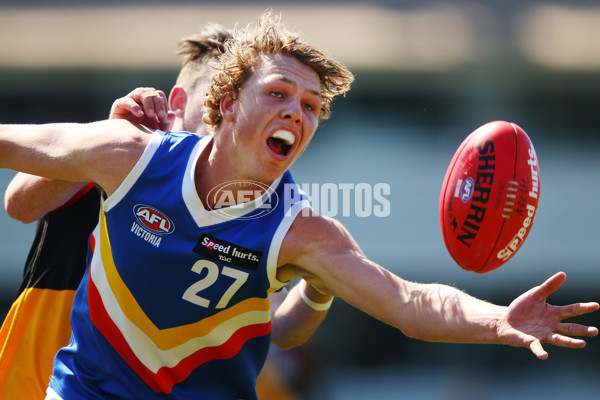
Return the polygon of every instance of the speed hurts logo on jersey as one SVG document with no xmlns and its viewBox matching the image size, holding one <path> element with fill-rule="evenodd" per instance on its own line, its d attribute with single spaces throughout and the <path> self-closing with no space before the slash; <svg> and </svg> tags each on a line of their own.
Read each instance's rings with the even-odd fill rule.
<svg viewBox="0 0 600 400">
<path fill-rule="evenodd" d="M 164 213 L 153 207 L 146 205 L 136 205 L 133 210 L 134 215 L 136 220 L 133 223 L 131 230 L 133 234 L 155 246 L 159 248 L 162 236 L 173 233 L 175 226 L 172 220 Z"/>
<path fill-rule="evenodd" d="M 216 261 L 220 261 L 254 271 L 258 269 L 259 264 L 262 257 L 262 252 L 246 248 L 214 237 L 203 233 L 193 250 L 197 254 Z"/>
</svg>

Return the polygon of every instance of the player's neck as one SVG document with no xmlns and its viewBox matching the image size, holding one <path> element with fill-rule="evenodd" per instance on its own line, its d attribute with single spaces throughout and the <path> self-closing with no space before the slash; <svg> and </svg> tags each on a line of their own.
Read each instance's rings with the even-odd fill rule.
<svg viewBox="0 0 600 400">
<path fill-rule="evenodd" d="M 218 140 L 213 136 L 200 155 L 196 163 L 195 174 L 195 182 L 198 195 L 203 204 L 206 209 L 214 209 L 252 201 L 261 196 L 264 192 L 273 182 L 258 182 L 250 176 L 246 175 L 239 167 L 240 163 L 236 162 L 236 158 L 231 156 L 231 154 L 228 150 L 218 146 Z M 223 203 L 223 196 L 210 196 L 219 190 L 227 190 L 227 201 Z"/>
</svg>

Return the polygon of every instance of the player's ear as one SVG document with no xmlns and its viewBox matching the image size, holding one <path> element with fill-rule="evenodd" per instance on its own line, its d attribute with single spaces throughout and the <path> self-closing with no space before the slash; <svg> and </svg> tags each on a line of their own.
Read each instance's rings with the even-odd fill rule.
<svg viewBox="0 0 600 400">
<path fill-rule="evenodd" d="M 230 121 L 234 121 L 234 111 L 236 103 L 234 98 L 232 94 L 225 94 L 221 100 L 220 105 L 220 110 L 223 120 Z"/>
<path fill-rule="evenodd" d="M 187 93 L 183 87 L 176 85 L 172 88 L 169 97 L 169 108 L 174 112 L 177 117 L 182 119 L 184 118 L 185 110 L 187 104 L 188 98 Z"/>
</svg>

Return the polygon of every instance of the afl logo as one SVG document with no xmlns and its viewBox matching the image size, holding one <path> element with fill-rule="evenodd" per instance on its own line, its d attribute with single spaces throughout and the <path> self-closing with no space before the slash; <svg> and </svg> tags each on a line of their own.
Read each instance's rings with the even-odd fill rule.
<svg viewBox="0 0 600 400">
<path fill-rule="evenodd" d="M 155 234 L 160 235 L 171 234 L 175 228 L 174 224 L 168 216 L 160 211 L 150 206 L 144 205 L 136 205 L 133 210 L 136 218 L 143 228 Z"/>
<path fill-rule="evenodd" d="M 206 199 L 208 204 L 215 204 L 213 212 L 227 220 L 232 219 L 256 219 L 267 215 L 275 210 L 279 202 L 279 198 L 276 192 L 270 186 L 260 182 L 248 180 L 236 180 L 225 182 L 211 189 L 207 195 Z M 240 215 L 243 205 L 252 202 L 254 207 L 248 207 L 247 214 Z"/>
<path fill-rule="evenodd" d="M 460 189 L 460 198 L 463 203 L 467 203 L 471 198 L 473 194 L 474 190 L 474 183 L 473 179 L 469 177 L 470 178 L 468 178 L 462 182 Z"/>
</svg>

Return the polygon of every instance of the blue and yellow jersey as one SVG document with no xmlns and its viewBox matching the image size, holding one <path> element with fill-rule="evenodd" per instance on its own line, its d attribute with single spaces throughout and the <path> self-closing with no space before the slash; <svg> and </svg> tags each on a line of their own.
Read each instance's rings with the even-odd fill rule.
<svg viewBox="0 0 600 400">
<path fill-rule="evenodd" d="M 196 190 L 194 176 L 196 161 L 211 139 L 188 133 L 165 133 L 157 132 L 124 182 L 104 203 L 99 222 L 90 239 L 90 264 L 75 297 L 71 322 L 73 333 L 69 346 L 61 349 L 56 357 L 51 387 L 66 400 L 71 398 L 218 399 L 256 399 L 255 386 L 269 347 L 271 326 L 268 293 L 285 285 L 276 278 L 277 260 L 281 243 L 295 217 L 308 203 L 287 172 L 254 200 L 235 205 L 232 196 L 258 187 L 249 182 L 229 182 L 211 192 L 225 207 L 214 210 L 205 210 Z"/>
</svg>

